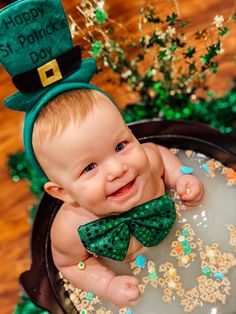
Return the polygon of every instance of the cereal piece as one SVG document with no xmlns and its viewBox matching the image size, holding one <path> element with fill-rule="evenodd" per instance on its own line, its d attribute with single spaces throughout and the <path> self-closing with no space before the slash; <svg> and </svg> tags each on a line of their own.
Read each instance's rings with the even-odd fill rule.
<svg viewBox="0 0 236 314">
<path fill-rule="evenodd" d="M 162 272 L 166 272 L 167 268 L 165 264 L 161 264 L 159 268 L 159 271 Z"/>
<path fill-rule="evenodd" d="M 175 277 L 177 273 L 176 269 L 172 267 L 172 268 L 169 269 L 169 274 L 173 277 Z"/>
<path fill-rule="evenodd" d="M 193 296 L 197 298 L 199 297 L 199 293 L 196 287 L 195 286 L 192 290 Z"/>
<path fill-rule="evenodd" d="M 213 265 L 211 265 L 211 269 L 212 273 L 216 273 L 217 271 L 217 267 Z"/>
<path fill-rule="evenodd" d="M 155 268 L 155 263 L 154 262 L 150 260 L 149 262 L 148 260 L 148 268 Z"/>
<path fill-rule="evenodd" d="M 181 235 L 176 239 L 180 242 L 181 242 L 185 241 L 185 237 L 182 235 Z"/>
<path fill-rule="evenodd" d="M 179 151 L 179 149 L 177 148 L 170 148 L 170 151 L 174 154 L 176 155 Z"/>
<path fill-rule="evenodd" d="M 166 284 L 164 279 L 163 278 L 159 278 L 158 280 L 158 284 L 163 288 Z"/>
<path fill-rule="evenodd" d="M 172 299 L 170 295 L 163 295 L 162 298 L 164 302 L 171 303 Z"/>
<path fill-rule="evenodd" d="M 188 304 L 190 305 L 187 305 L 184 307 L 184 311 L 187 312 L 192 312 L 194 308 L 192 304 Z"/>
<path fill-rule="evenodd" d="M 193 242 L 190 243 L 190 248 L 192 249 L 196 249 L 197 248 L 197 244 Z M 189 242 L 190 242 L 190 241 L 189 240 Z"/>
<path fill-rule="evenodd" d="M 72 302 L 76 300 L 77 296 L 73 293 L 72 292 L 69 296 L 69 297 Z"/>
<path fill-rule="evenodd" d="M 88 307 L 89 303 L 89 301 L 84 299 L 83 301 L 82 299 L 82 305 L 84 308 Z"/>
<path fill-rule="evenodd" d="M 171 280 L 168 282 L 168 287 L 171 288 L 175 288 L 176 286 L 176 285 L 175 281 Z"/>
<path fill-rule="evenodd" d="M 203 275 L 198 277 L 197 276 L 197 281 L 200 283 L 205 282 L 207 278 L 205 278 L 207 277 Z"/>
<path fill-rule="evenodd" d="M 175 250 L 171 250 L 170 256 L 177 257 L 178 255 L 178 254 Z"/>
<path fill-rule="evenodd" d="M 203 245 L 203 241 L 199 239 L 199 240 L 196 241 L 196 245 L 200 248 L 198 249 L 202 249 Z"/>
<path fill-rule="evenodd" d="M 212 242 L 211 248 L 213 249 L 217 249 L 219 247 L 219 243 L 215 242 L 213 244 Z"/>
<path fill-rule="evenodd" d="M 222 167 L 222 163 L 218 161 L 215 161 L 215 165 L 216 169 L 220 169 L 218 168 Z"/>
<path fill-rule="evenodd" d="M 185 291 L 182 287 L 180 290 L 179 288 L 176 292 L 176 294 L 182 298 L 183 298 L 183 297 L 185 293 Z"/>
<path fill-rule="evenodd" d="M 158 285 L 158 281 L 156 280 L 152 281 L 150 283 L 155 289 Z"/>
<path fill-rule="evenodd" d="M 185 155 L 189 158 L 193 155 L 193 151 L 191 150 L 185 150 Z"/>
<path fill-rule="evenodd" d="M 174 199 L 176 199 L 180 200 L 180 197 L 178 193 L 176 191 L 173 196 Z"/>
<path fill-rule="evenodd" d="M 200 294 L 200 299 L 206 302 L 208 302 L 208 293 L 205 291 Z"/>
<path fill-rule="evenodd" d="M 208 277 L 207 281 L 206 281 L 208 286 L 211 286 L 213 283 L 213 279 L 209 278 Z"/>
<path fill-rule="evenodd" d="M 87 294 L 88 293 L 84 291 L 82 292 L 81 292 L 79 296 L 81 300 L 82 299 L 85 299 Z"/>
<path fill-rule="evenodd" d="M 225 294 L 230 295 L 230 293 L 231 287 L 229 286 L 225 287 L 223 289 L 225 293 Z"/>
<path fill-rule="evenodd" d="M 188 299 L 184 298 L 182 299 L 181 300 L 181 305 L 185 305 L 190 304 L 190 301 Z"/>
<path fill-rule="evenodd" d="M 224 266 L 223 266 L 219 268 L 218 267 L 218 272 L 220 272 L 224 274 L 227 274 L 228 273 L 228 269 Z"/>
<path fill-rule="evenodd" d="M 173 267 L 173 264 L 170 262 L 168 261 L 164 264 L 169 268 Z"/>
<path fill-rule="evenodd" d="M 182 283 L 181 282 L 177 282 L 176 285 L 175 290 L 177 290 L 181 289 L 182 285 Z"/>
<path fill-rule="evenodd" d="M 209 249 L 206 251 L 206 255 L 210 258 L 212 258 L 216 255 L 215 254 L 214 250 L 210 249 Z"/>
<path fill-rule="evenodd" d="M 180 276 L 178 275 L 175 276 L 175 281 L 178 282 L 180 281 Z"/>
<path fill-rule="evenodd" d="M 133 270 L 133 274 L 136 276 L 140 274 L 141 270 L 141 268 L 136 268 Z"/>
<path fill-rule="evenodd" d="M 146 285 L 149 281 L 149 277 L 147 276 L 146 276 L 142 278 L 143 283 Z"/>
<path fill-rule="evenodd" d="M 218 296 L 218 300 L 222 302 L 222 304 L 225 304 L 226 302 L 226 295 L 221 294 L 221 295 Z"/>
<path fill-rule="evenodd" d="M 76 307 L 78 311 L 82 311 L 83 309 L 83 307 L 81 303 L 79 303 Z"/>
<path fill-rule="evenodd" d="M 164 290 L 164 294 L 167 295 L 171 296 L 173 293 L 171 289 L 169 288 L 165 288 Z"/>
<path fill-rule="evenodd" d="M 232 186 L 232 185 L 236 184 L 236 179 L 228 179 L 227 184 L 228 186 Z"/>
<path fill-rule="evenodd" d="M 234 231 L 235 229 L 235 227 L 231 224 L 230 223 L 227 227 L 228 230 L 230 231 Z"/>
<path fill-rule="evenodd" d="M 222 281 L 222 284 L 225 286 L 231 286 L 231 284 L 228 278 L 226 277 L 224 277 Z"/>
<path fill-rule="evenodd" d="M 183 256 L 181 259 L 182 263 L 186 265 L 187 264 L 189 263 L 190 259 L 191 258 L 187 255 Z"/>
<path fill-rule="evenodd" d="M 145 289 L 145 285 L 143 284 L 139 284 L 138 287 L 141 293 L 144 293 Z"/>
<path fill-rule="evenodd" d="M 211 172 L 210 170 L 209 175 L 211 178 L 215 177 L 215 174 L 212 170 Z"/>
<path fill-rule="evenodd" d="M 206 288 L 204 284 L 202 283 L 201 282 L 198 286 L 199 291 L 201 292 L 205 292 L 205 288 Z"/>
<path fill-rule="evenodd" d="M 209 295 L 208 300 L 209 303 L 215 303 L 216 302 L 216 298 L 214 294 L 213 293 Z"/>
</svg>

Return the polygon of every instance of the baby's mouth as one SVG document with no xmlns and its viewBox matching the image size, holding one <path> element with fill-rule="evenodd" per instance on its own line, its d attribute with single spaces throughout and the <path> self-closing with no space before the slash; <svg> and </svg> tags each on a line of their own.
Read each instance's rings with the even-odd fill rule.
<svg viewBox="0 0 236 314">
<path fill-rule="evenodd" d="M 128 192 L 129 192 L 133 185 L 135 181 L 135 179 L 133 180 L 122 187 L 111 194 L 110 193 L 109 197 L 118 196 L 122 195 Z"/>
</svg>

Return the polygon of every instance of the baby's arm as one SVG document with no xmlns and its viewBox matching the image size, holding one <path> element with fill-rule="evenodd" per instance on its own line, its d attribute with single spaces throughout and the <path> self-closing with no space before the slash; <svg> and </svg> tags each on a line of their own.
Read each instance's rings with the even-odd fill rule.
<svg viewBox="0 0 236 314">
<path fill-rule="evenodd" d="M 136 278 L 131 276 L 118 276 L 111 270 L 102 264 L 100 259 L 90 255 L 83 246 L 77 233 L 77 227 L 73 229 L 74 222 L 68 229 L 68 220 L 65 227 L 65 222 L 57 218 L 56 224 L 54 223 L 51 235 L 51 245 L 53 258 L 55 265 L 65 278 L 73 285 L 86 291 L 90 291 L 99 297 L 103 297 L 119 307 L 123 307 L 132 306 L 139 299 L 140 295 L 138 287 L 137 288 L 138 282 Z M 85 269 L 79 269 L 78 264 L 83 261 L 85 266 Z M 56 232 L 60 230 L 60 233 Z"/>
<path fill-rule="evenodd" d="M 193 175 L 182 174 L 179 169 L 184 166 L 179 159 L 168 149 L 162 146 L 157 145 L 150 143 L 152 145 L 153 149 L 158 150 L 159 154 L 161 155 L 164 166 L 164 171 L 162 176 L 166 186 L 176 189 L 176 190 L 186 205 L 196 205 L 202 200 L 204 190 L 201 182 L 198 178 Z"/>
</svg>

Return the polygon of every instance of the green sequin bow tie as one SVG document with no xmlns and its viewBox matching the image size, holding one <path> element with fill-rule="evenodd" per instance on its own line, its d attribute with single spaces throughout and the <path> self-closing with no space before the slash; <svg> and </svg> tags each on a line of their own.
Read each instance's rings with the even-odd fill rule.
<svg viewBox="0 0 236 314">
<path fill-rule="evenodd" d="M 135 207 L 130 210 L 119 215 L 114 215 L 99 219 L 79 227 L 78 230 L 79 235 L 83 244 L 90 252 L 116 260 L 120 261 L 124 260 L 128 250 L 131 235 L 132 235 L 145 246 L 148 247 L 154 246 L 160 243 L 167 235 L 170 231 L 175 221 L 176 213 L 174 203 L 169 195 L 164 195 L 160 197 Z"/>
</svg>

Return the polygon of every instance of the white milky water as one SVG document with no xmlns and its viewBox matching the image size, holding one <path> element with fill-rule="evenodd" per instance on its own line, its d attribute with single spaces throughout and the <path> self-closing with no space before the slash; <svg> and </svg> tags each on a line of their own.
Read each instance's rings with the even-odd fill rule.
<svg viewBox="0 0 236 314">
<path fill-rule="evenodd" d="M 196 234 L 196 239 L 202 239 L 204 245 L 208 245 L 214 242 L 220 243 L 219 250 L 222 252 L 228 252 L 233 253 L 236 257 L 236 251 L 229 244 L 229 232 L 226 227 L 232 223 L 236 228 L 236 186 L 228 186 L 226 177 L 221 172 L 222 168 L 215 171 L 215 177 L 210 177 L 201 165 L 210 159 L 202 154 L 196 153 L 189 159 L 181 150 L 177 155 L 182 161 L 184 165 L 194 168 L 194 174 L 202 180 L 205 190 L 205 194 L 201 205 L 181 211 L 181 217 L 176 220 L 174 227 L 164 241 L 159 245 L 153 248 L 147 249 L 142 255 L 155 262 L 158 275 L 162 276 L 163 273 L 158 272 L 159 265 L 167 261 L 171 262 L 177 270 L 181 277 L 183 284 L 183 288 L 187 290 L 192 288 L 198 284 L 197 277 L 201 275 L 200 258 L 198 249 L 195 250 L 197 254 L 196 258 L 191 262 L 187 268 L 178 266 L 178 260 L 174 257 L 170 256 L 172 241 L 177 239 L 175 235 L 176 230 L 181 230 L 181 226 L 186 223 L 190 223 Z M 181 298 L 174 293 L 174 298 L 171 303 L 167 303 L 162 300 L 163 290 L 159 285 L 155 288 L 148 284 L 142 297 L 135 307 L 132 308 L 132 313 L 137 314 L 173 314 L 184 314 L 184 308 L 180 303 Z M 191 313 L 197 314 L 216 314 L 223 313 L 231 314 L 236 313 L 236 267 L 234 266 L 226 276 L 227 276 L 231 283 L 231 295 L 227 297 L 225 306 L 219 301 L 213 304 L 204 302 Z M 129 263 L 109 261 L 105 260 L 118 274 L 133 274 Z M 113 313 L 118 313 L 118 309 L 103 301 L 102 304 L 107 310 L 111 309 Z M 140 279 L 148 275 L 147 266 L 141 273 Z"/>
</svg>

